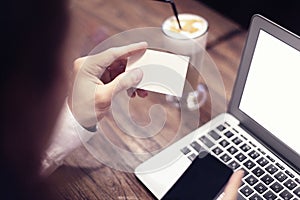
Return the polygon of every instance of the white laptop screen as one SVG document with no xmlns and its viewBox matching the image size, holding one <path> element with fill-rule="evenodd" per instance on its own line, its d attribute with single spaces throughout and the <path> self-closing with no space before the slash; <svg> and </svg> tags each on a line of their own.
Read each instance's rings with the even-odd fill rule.
<svg viewBox="0 0 300 200">
<path fill-rule="evenodd" d="M 300 136 L 299 129 L 300 125 L 300 95 L 298 94 L 300 90 L 300 52 L 292 47 L 262 30 L 260 30 L 247 79 L 239 107 L 239 109 L 258 123 L 291 148 L 299 154 L 300 154 L 300 144 L 299 140 Z"/>
</svg>

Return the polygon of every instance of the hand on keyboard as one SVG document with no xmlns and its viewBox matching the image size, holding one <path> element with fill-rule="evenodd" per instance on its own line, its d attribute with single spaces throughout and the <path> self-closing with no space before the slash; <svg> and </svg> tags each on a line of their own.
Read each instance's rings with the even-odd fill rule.
<svg viewBox="0 0 300 200">
<path fill-rule="evenodd" d="M 228 182 L 223 194 L 225 194 L 220 198 L 223 200 L 236 200 L 238 195 L 238 190 L 241 184 L 244 174 L 243 170 L 239 170 L 234 173 L 233 174 Z"/>
</svg>

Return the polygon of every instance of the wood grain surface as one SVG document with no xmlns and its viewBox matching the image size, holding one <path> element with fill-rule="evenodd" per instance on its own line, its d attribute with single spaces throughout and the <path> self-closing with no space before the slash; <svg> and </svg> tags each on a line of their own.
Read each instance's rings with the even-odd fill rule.
<svg viewBox="0 0 300 200">
<path fill-rule="evenodd" d="M 150 92 L 146 99 L 134 98 L 118 104 L 119 121 L 118 122 L 112 112 L 100 122 L 102 135 L 94 139 L 89 143 L 77 149 L 66 159 L 65 164 L 50 176 L 54 188 L 60 199 L 70 199 L 75 200 L 88 199 L 119 200 L 126 199 L 130 200 L 137 199 L 154 199 L 144 186 L 136 179 L 132 171 L 136 166 L 142 162 L 204 123 L 219 113 L 225 111 L 229 100 L 236 75 L 247 31 L 242 29 L 237 25 L 220 14 L 195 0 L 176 0 L 179 13 L 191 13 L 199 15 L 207 19 L 209 26 L 208 38 L 206 47 L 209 56 L 215 64 L 222 79 L 223 86 L 214 83 L 214 74 L 208 70 L 205 76 L 199 74 L 199 81 L 205 85 L 208 93 L 208 101 L 197 111 L 187 111 L 178 108 L 166 101 L 165 95 Z M 67 43 L 68 50 L 71 58 L 87 55 L 98 43 L 109 37 L 124 31 L 136 28 L 155 27 L 161 27 L 162 22 L 173 14 L 170 5 L 150 0 L 70 0 L 70 31 Z M 140 127 L 147 126 L 154 118 L 160 118 L 159 114 L 163 114 L 166 120 L 162 129 L 152 136 L 151 129 L 134 130 L 134 126 L 128 128 L 131 132 L 125 134 L 118 124 L 122 123 L 122 118 L 128 117 L 127 108 L 133 121 Z M 158 111 L 149 116 L 150 108 L 154 105 L 161 105 L 163 113 Z M 128 152 L 133 155 L 128 157 L 126 153 L 121 153 L 120 148 L 123 152 Z M 116 158 L 121 162 L 114 162 Z M 94 151 L 94 156 L 89 152 Z M 118 148 L 111 148 L 112 145 Z"/>
</svg>

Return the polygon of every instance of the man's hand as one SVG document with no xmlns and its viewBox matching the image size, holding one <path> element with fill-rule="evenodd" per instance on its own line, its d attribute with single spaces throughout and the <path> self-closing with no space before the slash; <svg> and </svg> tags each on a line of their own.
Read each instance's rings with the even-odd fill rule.
<svg viewBox="0 0 300 200">
<path fill-rule="evenodd" d="M 131 91 L 130 96 L 135 96 L 135 92 L 129 89 L 138 84 L 141 80 L 143 76 L 142 70 L 138 69 L 130 70 L 125 70 L 128 58 L 137 59 L 143 55 L 147 47 L 147 43 L 143 42 L 120 47 L 111 48 L 98 54 L 77 59 L 74 63 L 73 87 L 68 102 L 69 106 L 78 122 L 83 126 L 87 128 L 94 126 L 103 116 L 109 109 L 111 104 L 112 96 L 117 93 L 123 90 Z M 147 95 L 147 92 L 142 90 L 135 90 L 138 95 L 143 97 Z"/>
</svg>

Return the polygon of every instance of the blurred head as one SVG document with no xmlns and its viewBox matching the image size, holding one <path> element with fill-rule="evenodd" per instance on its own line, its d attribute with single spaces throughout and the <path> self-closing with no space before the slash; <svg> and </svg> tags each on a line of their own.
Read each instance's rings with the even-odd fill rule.
<svg viewBox="0 0 300 200">
<path fill-rule="evenodd" d="M 64 40 L 68 25 L 68 21 L 67 2 L 63 0 L 47 0 L 45 1 L 33 0 L 22 1 L 20 0 L 1 2 L 1 93 L 1 134 L 0 138 L 1 168 L 1 179 L 4 177 L 2 185 L 7 186 L 1 188 L 5 194 L 10 195 L 8 199 L 37 199 L 40 191 L 35 188 L 39 184 L 38 173 L 40 158 L 46 146 L 66 94 L 66 81 L 63 67 L 62 67 L 64 51 L 63 52 Z M 6 199 L 5 195 L 0 197 Z"/>
</svg>

